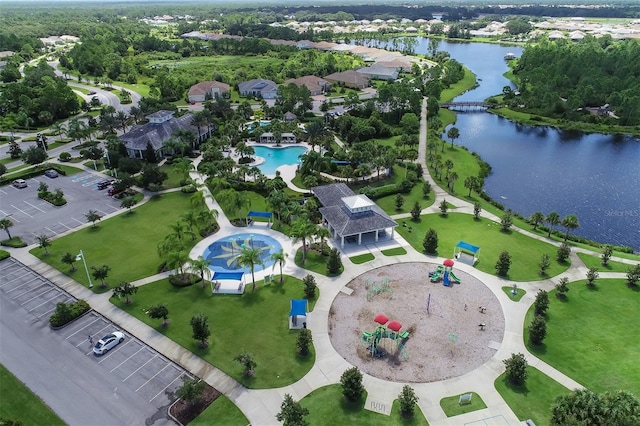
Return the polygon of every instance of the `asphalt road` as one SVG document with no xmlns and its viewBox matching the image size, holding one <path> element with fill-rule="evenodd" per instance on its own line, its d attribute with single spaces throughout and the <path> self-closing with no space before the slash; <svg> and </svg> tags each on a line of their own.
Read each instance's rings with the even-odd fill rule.
<svg viewBox="0 0 640 426">
<path fill-rule="evenodd" d="M 175 398 L 175 392 L 182 382 L 185 371 L 124 331 L 126 340 L 103 356 L 93 355 L 87 335 L 95 335 L 94 340 L 119 328 L 93 311 L 60 330 L 52 330 L 48 325 L 48 319 L 58 302 L 74 299 L 41 276 L 13 259 L 6 259 L 0 263 L 0 362 L 32 390 L 66 422 L 71 425 L 170 425 L 174 422 L 167 417 L 167 409 Z"/>
</svg>

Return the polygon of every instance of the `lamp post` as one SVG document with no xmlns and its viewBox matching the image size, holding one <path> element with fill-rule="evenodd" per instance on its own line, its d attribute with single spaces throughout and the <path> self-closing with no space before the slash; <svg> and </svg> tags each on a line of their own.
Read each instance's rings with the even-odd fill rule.
<svg viewBox="0 0 640 426">
<path fill-rule="evenodd" d="M 93 286 L 88 269 L 84 255 L 82 250 L 80 250 L 80 253 L 76 256 L 75 260 L 78 261 L 81 259 L 82 259 L 85 269 L 89 283 L 89 288 L 92 288 Z"/>
</svg>

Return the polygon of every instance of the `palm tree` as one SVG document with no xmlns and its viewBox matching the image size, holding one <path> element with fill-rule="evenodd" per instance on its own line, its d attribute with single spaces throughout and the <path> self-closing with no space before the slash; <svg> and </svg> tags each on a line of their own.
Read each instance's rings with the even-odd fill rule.
<svg viewBox="0 0 640 426">
<path fill-rule="evenodd" d="M 276 264 L 278 264 L 280 269 L 280 281 L 282 284 L 283 280 L 283 274 L 282 269 L 286 262 L 286 258 L 288 257 L 288 254 L 284 252 L 282 248 L 277 252 L 272 253 L 271 258 L 275 263 L 274 264 L 274 268 Z"/>
<path fill-rule="evenodd" d="M 459 179 L 457 172 L 453 171 L 452 170 L 449 174 L 449 175 L 448 179 L 451 185 L 451 191 L 454 192 L 454 186 L 455 182 Z"/>
<path fill-rule="evenodd" d="M 454 167 L 454 164 L 451 160 L 447 159 L 444 164 L 444 166 L 447 170 L 447 172 L 445 176 L 445 179 L 448 180 L 449 173 L 452 168 Z"/>
<path fill-rule="evenodd" d="M 235 210 L 238 220 L 240 220 L 240 213 L 242 208 L 250 206 L 251 202 L 246 193 L 237 191 L 233 189 L 228 189 L 220 192 L 220 198 L 231 210 Z"/>
<path fill-rule="evenodd" d="M 181 158 L 174 162 L 172 166 L 173 170 L 183 175 L 183 181 L 186 181 L 189 177 L 189 173 L 193 170 L 195 170 L 193 163 L 187 158 Z"/>
<path fill-rule="evenodd" d="M 576 215 L 570 214 L 572 215 L 567 215 L 562 221 L 562 226 L 566 229 L 566 233 L 564 238 L 564 242 L 566 242 L 568 238 L 570 229 L 571 230 L 573 230 L 579 227 L 579 224 L 578 219 Z"/>
<path fill-rule="evenodd" d="M 196 236 L 196 235 L 193 228 L 199 221 L 198 217 L 198 213 L 194 210 L 192 209 L 190 210 L 189 210 L 181 216 L 181 219 L 184 220 L 184 221 L 188 228 L 191 235 L 191 239 L 194 240 Z"/>
<path fill-rule="evenodd" d="M 189 259 L 189 269 L 195 273 L 199 274 L 202 281 L 202 288 L 204 288 L 206 283 L 205 276 L 207 277 L 207 281 L 211 279 L 211 271 L 209 268 L 209 261 L 205 259 L 201 256 L 198 256 L 198 259 Z"/>
<path fill-rule="evenodd" d="M 4 230 L 7 234 L 9 239 L 12 239 L 12 237 L 9 230 L 10 227 L 14 226 L 14 224 L 10 219 L 6 218 L 2 218 L 1 220 L 0 218 L 0 229 Z"/>
<path fill-rule="evenodd" d="M 456 139 L 460 136 L 459 129 L 455 127 L 451 127 L 448 131 L 447 133 L 447 137 L 449 137 L 451 141 L 451 147 L 453 147 L 455 139 Z"/>
<path fill-rule="evenodd" d="M 324 250 L 325 240 L 331 238 L 331 231 L 327 228 L 323 226 L 317 226 L 315 231 L 314 236 L 319 239 L 321 252 L 324 253 Z"/>
<path fill-rule="evenodd" d="M 306 260 L 307 243 L 307 239 L 311 238 L 316 232 L 316 225 L 312 223 L 308 218 L 302 217 L 294 221 L 291 228 L 290 233 L 293 238 L 293 244 L 295 244 L 302 240 L 303 246 L 303 252 L 302 263 L 304 264 Z"/>
<path fill-rule="evenodd" d="M 545 222 L 549 224 L 548 233 L 548 237 L 549 239 L 551 234 L 553 226 L 556 226 L 561 223 L 560 215 L 556 212 L 551 212 L 545 217 Z"/>
<path fill-rule="evenodd" d="M 183 277 L 185 273 L 184 266 L 190 259 L 187 252 L 182 250 L 177 250 L 168 253 L 166 263 L 167 267 L 171 269 L 175 269 L 176 273 L 179 277 Z"/>
<path fill-rule="evenodd" d="M 305 125 L 305 130 L 307 134 L 309 144 L 312 146 L 312 151 L 315 151 L 315 146 L 318 142 L 326 133 L 326 129 L 323 120 L 314 120 Z"/>
<path fill-rule="evenodd" d="M 37 235 L 36 239 L 39 245 L 39 247 L 45 250 L 45 255 L 49 256 L 49 253 L 47 249 L 47 247 L 51 246 L 51 239 L 46 235 L 43 234 L 38 236 Z"/>
<path fill-rule="evenodd" d="M 533 230 L 535 231 L 537 230 L 537 226 L 544 222 L 545 218 L 542 212 L 535 212 L 531 215 L 530 219 L 530 223 L 531 222 L 533 226 Z"/>
<path fill-rule="evenodd" d="M 256 287 L 254 273 L 255 265 L 258 264 L 264 267 L 264 263 L 260 256 L 260 251 L 261 250 L 249 247 L 244 247 L 241 252 L 237 257 L 236 262 L 240 265 L 244 267 L 249 267 L 251 272 L 252 278 L 252 291 L 255 291 Z"/>
</svg>

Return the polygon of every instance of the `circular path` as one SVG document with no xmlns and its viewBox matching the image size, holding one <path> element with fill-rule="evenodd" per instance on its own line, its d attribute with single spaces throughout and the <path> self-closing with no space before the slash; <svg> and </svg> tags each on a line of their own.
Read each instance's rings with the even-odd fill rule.
<svg viewBox="0 0 640 426">
<path fill-rule="evenodd" d="M 433 382 L 463 375 L 479 367 L 493 357 L 504 335 L 505 321 L 498 299 L 481 281 L 466 273 L 454 268 L 454 273 L 462 282 L 448 287 L 429 281 L 428 273 L 438 266 L 432 263 L 402 263 L 382 267 L 369 271 L 353 279 L 346 287 L 354 291 L 349 295 L 341 291 L 334 300 L 329 313 L 329 333 L 331 342 L 336 351 L 349 362 L 368 374 L 388 381 L 414 383 Z M 385 314 L 391 320 L 398 320 L 403 326 L 402 331 L 409 330 L 411 334 L 404 344 L 408 361 L 397 351 L 396 340 L 382 339 L 380 345 L 390 354 L 383 358 L 372 358 L 366 344 L 359 342 L 363 332 L 373 332 L 377 324 L 372 320 L 379 313 Z M 368 302 L 365 282 L 370 279 L 379 283 L 387 277 L 394 295 L 384 292 L 374 296 Z M 458 337 L 456 343 L 451 343 L 450 334 L 454 334 Z M 426 304 L 431 294 L 428 313 Z M 479 312 L 479 306 L 486 309 L 484 313 Z M 483 331 L 478 324 L 486 324 Z"/>
</svg>

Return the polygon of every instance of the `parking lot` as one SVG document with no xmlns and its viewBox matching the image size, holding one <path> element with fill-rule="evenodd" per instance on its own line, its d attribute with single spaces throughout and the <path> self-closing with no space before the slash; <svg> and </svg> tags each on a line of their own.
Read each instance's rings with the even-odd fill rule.
<svg viewBox="0 0 640 426">
<path fill-rule="evenodd" d="M 87 172 L 82 172 L 75 175 L 61 176 L 54 178 L 50 178 L 43 175 L 27 180 L 28 187 L 19 189 L 9 185 L 0 187 L 0 217 L 8 217 L 14 224 L 10 231 L 12 235 L 19 236 L 29 244 L 36 242 L 36 236 L 45 235 L 52 237 L 87 223 L 84 215 L 90 210 L 94 210 L 103 215 L 112 213 L 120 209 L 120 200 L 116 200 L 107 195 L 107 190 L 98 190 L 98 182 L 105 179 L 104 175 Z M 58 207 L 38 198 L 37 191 L 40 182 L 46 183 L 52 192 L 59 187 L 63 192 L 68 204 Z"/>
<path fill-rule="evenodd" d="M 48 327 L 49 316 L 54 312 L 57 303 L 71 301 L 75 299 L 43 277 L 14 259 L 10 258 L 1 262 L 0 296 L 3 300 L 2 327 L 26 324 L 47 336 L 37 339 L 50 341 L 45 352 L 47 358 L 57 352 L 63 355 L 64 366 L 60 365 L 61 361 L 56 362 L 56 369 L 71 369 L 81 377 L 90 377 L 92 383 L 97 383 L 90 391 L 100 405 L 116 392 L 120 395 L 117 399 L 118 409 L 127 414 L 130 423 L 132 418 L 137 418 L 134 424 L 143 423 L 139 420 L 147 416 L 165 416 L 167 407 L 175 398 L 175 392 L 182 384 L 182 378 L 191 376 L 183 369 L 94 311 L 90 312 L 62 329 L 53 330 Z M 94 355 L 88 336 L 92 336 L 94 343 L 104 336 L 115 331 L 124 332 L 125 340 L 102 356 Z M 14 345 L 3 345 L 3 351 L 21 351 Z M 25 336 L 24 344 L 32 343 L 29 336 Z M 20 317 L 11 322 L 8 315 Z M 16 308 L 17 315 L 9 312 Z M 43 394 L 39 395 L 49 403 Z M 54 376 L 52 371 L 46 375 Z M 67 410 L 76 409 L 69 406 Z M 28 380 L 20 378 L 28 384 Z"/>
</svg>

